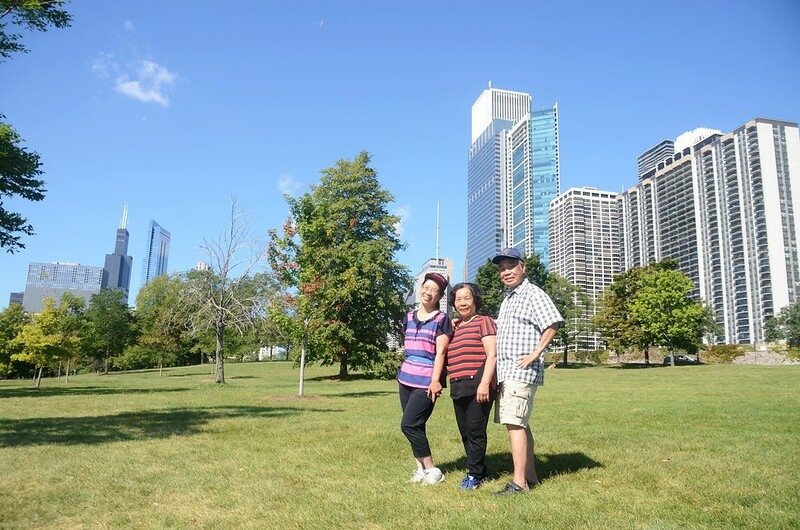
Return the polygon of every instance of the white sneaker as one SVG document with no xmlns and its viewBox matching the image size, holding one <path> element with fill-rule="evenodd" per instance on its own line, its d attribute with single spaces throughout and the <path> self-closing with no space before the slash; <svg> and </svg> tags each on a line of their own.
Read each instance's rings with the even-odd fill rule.
<svg viewBox="0 0 800 530">
<path fill-rule="evenodd" d="M 425 471 L 423 482 L 427 485 L 432 485 L 437 484 L 443 481 L 445 477 L 442 471 L 438 467 L 434 467 L 426 470 Z"/>
<path fill-rule="evenodd" d="M 425 476 L 425 470 L 422 468 L 417 468 L 417 469 L 412 475 L 409 481 L 409 482 L 414 483 L 420 483 L 424 480 Z"/>
</svg>

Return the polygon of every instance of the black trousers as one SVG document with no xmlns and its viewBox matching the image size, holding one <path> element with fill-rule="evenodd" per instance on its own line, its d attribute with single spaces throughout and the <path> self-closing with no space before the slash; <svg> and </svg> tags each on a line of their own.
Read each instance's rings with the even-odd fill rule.
<svg viewBox="0 0 800 530">
<path fill-rule="evenodd" d="M 487 426 L 493 402 L 491 398 L 487 403 L 477 403 L 476 394 L 453 399 L 455 414 L 458 427 L 467 457 L 468 474 L 472 475 L 478 478 L 485 478 L 487 473 L 485 458 L 487 446 Z"/>
<path fill-rule="evenodd" d="M 427 389 L 408 387 L 400 382 L 399 387 L 400 400 L 403 413 L 401 421 L 401 430 L 410 442 L 414 457 L 419 458 L 431 456 L 431 452 L 426 433 L 426 423 L 433 411 L 435 405 L 427 395 Z"/>
</svg>

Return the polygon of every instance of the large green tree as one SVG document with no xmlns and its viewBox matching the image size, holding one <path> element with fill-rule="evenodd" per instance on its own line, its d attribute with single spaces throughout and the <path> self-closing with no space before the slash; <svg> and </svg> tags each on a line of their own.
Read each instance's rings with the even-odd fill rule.
<svg viewBox="0 0 800 530">
<path fill-rule="evenodd" d="M 776 317 L 770 318 L 766 324 L 766 339 L 772 341 L 785 340 L 788 346 L 793 347 L 800 347 L 800 302 L 796 302 L 783 308 Z"/>
<path fill-rule="evenodd" d="M 108 374 L 111 358 L 121 354 L 124 349 L 135 337 L 134 317 L 127 303 L 123 292 L 115 289 L 105 288 L 91 297 L 88 309 L 85 314 L 87 322 L 86 344 L 93 357 L 103 363 L 104 372 Z"/>
<path fill-rule="evenodd" d="M 497 318 L 500 306 L 505 296 L 504 288 L 499 276 L 499 270 L 497 265 L 488 260 L 478 269 L 474 282 L 481 289 L 484 303 L 480 313 Z M 549 273 L 537 254 L 533 254 L 525 258 L 525 275 L 528 280 L 546 291 L 549 277 Z"/>
<path fill-rule="evenodd" d="M 690 295 L 694 287 L 692 281 L 684 274 L 677 270 L 663 270 L 652 268 L 642 272 L 638 279 L 638 288 L 630 302 L 629 309 L 631 317 L 653 341 L 654 345 L 665 347 L 669 351 L 671 363 L 674 367 L 674 349 L 680 348 L 690 351 L 697 351 L 702 343 L 703 337 L 708 333 L 715 331 L 715 326 L 709 309 L 702 302 L 692 299 Z"/>
<path fill-rule="evenodd" d="M 32 201 L 41 201 L 45 195 L 44 181 L 39 178 L 43 173 L 39 154 L 21 146 L 22 139 L 15 129 L 9 124 L 3 121 L 6 117 L 0 113 L 0 248 L 5 248 L 7 252 L 12 253 L 26 247 L 21 239 L 23 235 L 34 235 L 33 226 L 20 213 L 7 210 L 3 201 L 8 197 L 17 197 Z M 20 30 L 45 31 L 51 27 L 62 28 L 70 25 L 71 16 L 61 8 L 65 2 L 58 0 L 0 0 L 0 62 L 6 60 L 14 53 L 28 51 L 21 41 L 22 36 Z"/>
<path fill-rule="evenodd" d="M 11 371 L 11 358 L 12 354 L 20 352 L 20 345 L 11 343 L 18 336 L 24 325 L 30 322 L 30 317 L 20 304 L 11 304 L 0 313 L 0 377 L 6 377 Z"/>
<path fill-rule="evenodd" d="M 321 182 L 299 198 L 288 197 L 291 219 L 285 224 L 282 236 L 273 233 L 273 268 L 281 272 L 290 285 L 297 289 L 296 316 L 303 324 L 309 346 L 309 360 L 317 360 L 324 364 L 339 364 L 339 376 L 345 379 L 350 369 L 369 368 L 386 349 L 388 336 L 395 333 L 405 311 L 403 296 L 412 285 L 408 270 L 396 260 L 396 253 L 403 248 L 396 229 L 399 218 L 388 213 L 388 206 L 393 200 L 392 195 L 379 184 L 376 171 L 370 166 L 370 155 L 364 151 L 351 160 L 341 159 L 334 166 L 322 170 Z"/>
</svg>

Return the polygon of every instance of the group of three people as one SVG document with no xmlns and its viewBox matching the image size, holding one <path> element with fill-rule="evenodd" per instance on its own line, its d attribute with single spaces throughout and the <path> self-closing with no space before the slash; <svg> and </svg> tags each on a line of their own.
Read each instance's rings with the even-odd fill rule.
<svg viewBox="0 0 800 530">
<path fill-rule="evenodd" d="M 418 467 L 410 481 L 433 485 L 444 480 L 444 474 L 434 463 L 426 431 L 426 424 L 445 383 L 445 372 L 449 375 L 450 391 L 458 427 L 467 457 L 467 474 L 461 482 L 461 489 L 475 490 L 487 477 L 485 459 L 487 444 L 487 426 L 492 404 L 496 401 L 495 422 L 505 425 L 508 432 L 514 469 L 513 479 L 498 494 L 524 493 L 539 483 L 534 464 L 534 442 L 529 423 L 536 388 L 543 383 L 544 351 L 564 320 L 550 298 L 543 290 L 526 279 L 524 259 L 516 248 L 506 248 L 491 260 L 498 265 L 500 279 L 507 291 L 496 322 L 491 317 L 477 314 L 482 305 L 481 291 L 472 283 L 460 283 L 454 286 L 448 301 L 458 315 L 452 322 L 447 314 L 439 310 L 439 303 L 449 284 L 448 279 L 439 273 L 427 273 L 421 286 L 420 307 L 407 313 L 404 323 L 405 336 L 404 341 L 405 358 L 397 375 L 402 412 L 401 429 L 409 441 Z"/>
</svg>

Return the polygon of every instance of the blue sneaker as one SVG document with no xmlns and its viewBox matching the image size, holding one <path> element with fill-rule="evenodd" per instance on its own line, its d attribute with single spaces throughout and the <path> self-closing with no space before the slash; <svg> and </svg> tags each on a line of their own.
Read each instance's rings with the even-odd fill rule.
<svg viewBox="0 0 800 530">
<path fill-rule="evenodd" d="M 461 481 L 460 488 L 463 490 L 474 490 L 478 488 L 482 483 L 482 479 L 472 475 L 468 475 Z"/>
</svg>

